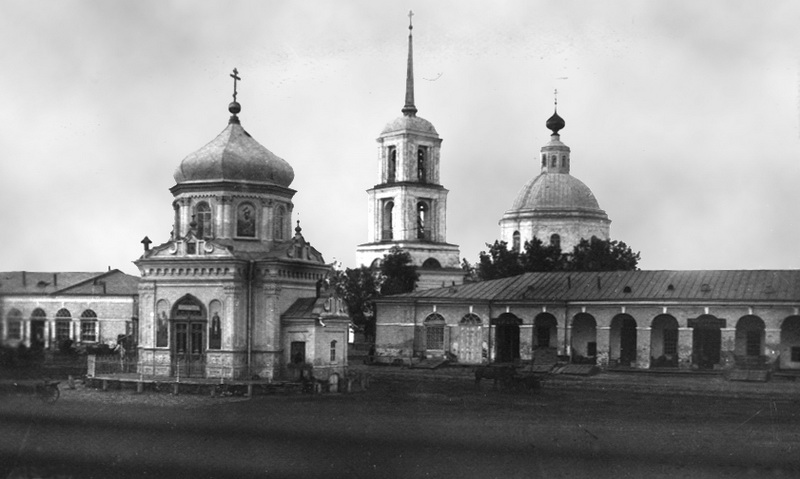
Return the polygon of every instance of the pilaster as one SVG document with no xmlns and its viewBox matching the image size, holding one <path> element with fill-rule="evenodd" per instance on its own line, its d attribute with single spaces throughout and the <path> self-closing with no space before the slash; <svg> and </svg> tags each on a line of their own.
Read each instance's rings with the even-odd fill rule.
<svg viewBox="0 0 800 479">
<path fill-rule="evenodd" d="M 651 327 L 637 327 L 637 356 L 636 367 L 640 369 L 649 369 L 651 356 L 650 354 L 651 346 Z"/>
</svg>

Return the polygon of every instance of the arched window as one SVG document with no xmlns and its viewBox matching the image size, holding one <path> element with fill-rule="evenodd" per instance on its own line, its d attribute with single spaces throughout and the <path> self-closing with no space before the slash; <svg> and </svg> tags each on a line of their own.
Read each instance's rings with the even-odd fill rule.
<svg viewBox="0 0 800 479">
<path fill-rule="evenodd" d="M 55 337 L 56 341 L 62 341 L 70 339 L 71 320 L 71 316 L 70 312 L 66 309 L 61 308 L 56 314 Z"/>
<path fill-rule="evenodd" d="M 90 342 L 97 342 L 97 330 L 98 322 L 96 313 L 90 309 L 86 309 L 81 315 L 80 326 L 81 324 L 81 341 Z"/>
<path fill-rule="evenodd" d="M 17 308 L 11 309 L 7 315 L 7 322 L 8 326 L 7 333 L 7 339 L 12 340 L 18 340 L 22 339 L 22 314 Z"/>
<path fill-rule="evenodd" d="M 207 238 L 212 237 L 212 219 L 210 206 L 205 202 L 201 202 L 196 205 L 195 212 L 196 230 L 198 238 Z"/>
<path fill-rule="evenodd" d="M 156 347 L 168 347 L 169 331 L 169 316 L 170 306 L 167 300 L 162 299 L 157 302 L 156 309 L 157 318 L 156 323 Z"/>
<path fill-rule="evenodd" d="M 428 155 L 427 148 L 423 146 L 418 147 L 417 161 L 417 165 L 418 181 L 423 183 L 427 182 L 427 157 Z"/>
<path fill-rule="evenodd" d="M 437 260 L 434 258 L 427 258 L 422 264 L 422 268 L 433 269 L 437 269 L 441 268 L 441 263 Z"/>
<path fill-rule="evenodd" d="M 551 167 L 556 167 L 557 165 L 557 157 L 556 155 L 552 155 L 551 158 Z"/>
<path fill-rule="evenodd" d="M 547 162 L 546 154 L 542 154 L 542 159 L 541 166 L 546 168 Z"/>
<path fill-rule="evenodd" d="M 480 326 L 482 322 L 479 316 L 472 313 L 469 313 L 462 318 L 460 324 L 466 326 Z"/>
<path fill-rule="evenodd" d="M 337 341 L 334 340 L 330 342 L 330 361 L 332 362 L 336 361 L 336 351 Z"/>
<path fill-rule="evenodd" d="M 417 205 L 417 238 L 420 239 L 431 240 L 431 234 L 430 229 L 428 223 L 428 214 L 429 210 L 428 205 L 424 202 L 419 202 Z"/>
<path fill-rule="evenodd" d="M 567 165 L 567 159 L 566 155 L 562 155 L 562 160 L 561 165 L 562 167 L 566 167 Z"/>
<path fill-rule="evenodd" d="M 513 234 L 512 239 L 513 240 L 512 245 L 512 250 L 516 252 L 520 252 L 521 246 L 521 239 L 519 231 L 515 231 Z"/>
<path fill-rule="evenodd" d="M 275 211 L 273 228 L 274 232 L 274 239 L 278 241 L 286 239 L 285 237 L 286 225 L 285 226 L 286 220 L 286 211 L 284 206 L 280 205 L 275 209 Z"/>
<path fill-rule="evenodd" d="M 445 320 L 439 313 L 432 313 L 425 319 L 424 323 L 426 338 L 426 349 L 431 350 L 444 350 L 444 336 Z"/>
<path fill-rule="evenodd" d="M 390 146 L 388 150 L 387 173 L 387 183 L 393 183 L 396 178 L 396 172 L 397 152 L 395 146 Z"/>
<path fill-rule="evenodd" d="M 561 240 L 560 235 L 556 234 L 552 234 L 550 237 L 550 242 L 551 246 L 559 248 L 561 247 L 561 243 L 560 242 Z"/>
<path fill-rule="evenodd" d="M 386 201 L 383 207 L 382 230 L 382 235 L 381 239 L 385 241 L 392 240 L 393 238 L 393 211 L 394 205 L 393 201 Z"/>
<path fill-rule="evenodd" d="M 222 306 L 221 302 L 217 300 L 212 300 L 209 305 L 209 310 L 211 317 L 209 325 L 209 331 L 208 335 L 209 339 L 209 349 L 221 349 L 222 326 L 222 322 L 221 318 L 222 314 Z"/>
<path fill-rule="evenodd" d="M 249 203 L 243 203 L 237 207 L 237 236 L 242 237 L 256 237 L 256 214 L 254 206 Z"/>
</svg>

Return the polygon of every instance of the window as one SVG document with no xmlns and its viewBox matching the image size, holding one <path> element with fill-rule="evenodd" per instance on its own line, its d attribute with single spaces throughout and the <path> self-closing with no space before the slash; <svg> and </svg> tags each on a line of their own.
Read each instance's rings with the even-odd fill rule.
<svg viewBox="0 0 800 479">
<path fill-rule="evenodd" d="M 55 337 L 56 341 L 58 342 L 70 339 L 71 314 L 68 310 L 64 309 L 60 309 L 56 314 Z"/>
<path fill-rule="evenodd" d="M 560 239 L 560 235 L 556 234 L 552 234 L 550 237 L 550 242 L 551 246 L 559 248 L 561 247 Z"/>
<path fill-rule="evenodd" d="M 423 183 L 427 181 L 427 157 L 428 153 L 427 151 L 427 147 L 421 146 L 418 149 L 417 161 L 417 165 L 418 181 Z"/>
<path fill-rule="evenodd" d="M 761 355 L 761 332 L 756 330 L 757 331 L 747 331 L 746 336 L 746 355 L 752 357 L 757 357 Z"/>
<path fill-rule="evenodd" d="M 430 230 L 428 226 L 428 205 L 424 202 L 419 202 L 417 205 L 417 238 L 420 239 L 430 240 L 431 238 Z"/>
<path fill-rule="evenodd" d="M 80 322 L 81 328 L 81 341 L 92 342 L 97 342 L 97 315 L 93 310 L 87 309 L 82 313 Z"/>
<path fill-rule="evenodd" d="M 274 233 L 274 239 L 279 241 L 285 239 L 285 221 L 286 211 L 283 205 L 279 205 L 275 210 L 274 223 L 273 227 Z"/>
<path fill-rule="evenodd" d="M 336 349 L 337 341 L 334 340 L 330 342 L 330 361 L 335 363 L 336 359 Z"/>
<path fill-rule="evenodd" d="M 396 170 L 397 152 L 395 146 L 390 146 L 388 150 L 387 173 L 387 183 L 394 183 L 396 175 Z"/>
<path fill-rule="evenodd" d="M 393 201 L 386 201 L 383 207 L 382 230 L 382 234 L 381 239 L 384 241 L 389 241 L 393 239 L 393 211 L 394 205 Z"/>
<path fill-rule="evenodd" d="M 664 355 L 669 355 L 673 356 L 677 354 L 678 334 L 678 329 L 663 329 L 663 351 Z"/>
<path fill-rule="evenodd" d="M 541 166 L 546 168 L 547 162 L 546 154 L 542 154 L 542 159 Z"/>
<path fill-rule="evenodd" d="M 515 252 L 520 252 L 521 244 L 521 239 L 519 231 L 515 231 L 513 234 L 512 249 Z"/>
<path fill-rule="evenodd" d="M 196 230 L 198 238 L 208 238 L 212 237 L 212 227 L 211 210 L 207 202 L 202 202 L 197 204 L 195 211 Z"/>
<path fill-rule="evenodd" d="M 791 362 L 800 362 L 800 347 L 792 347 L 791 350 Z"/>
<path fill-rule="evenodd" d="M 7 316 L 8 325 L 7 338 L 10 339 L 17 340 L 22 339 L 22 316 L 21 312 L 17 309 L 12 309 Z"/>
<path fill-rule="evenodd" d="M 562 167 L 566 167 L 567 165 L 567 159 L 566 155 L 562 155 L 562 160 L 561 165 Z"/>
<path fill-rule="evenodd" d="M 555 155 L 554 154 L 551 158 L 551 167 L 556 167 L 557 165 L 557 156 Z"/>
<path fill-rule="evenodd" d="M 441 263 L 437 260 L 434 258 L 427 258 L 422 264 L 422 268 L 431 269 L 436 269 L 441 268 Z"/>
<path fill-rule="evenodd" d="M 243 203 L 237 209 L 237 225 L 236 234 L 240 237 L 256 237 L 256 218 L 255 209 L 253 205 L 249 203 Z"/>
<path fill-rule="evenodd" d="M 433 313 L 426 318 L 424 323 L 425 327 L 426 341 L 426 348 L 429 350 L 444 350 L 444 337 L 445 321 L 443 317 L 437 313 Z"/>
</svg>

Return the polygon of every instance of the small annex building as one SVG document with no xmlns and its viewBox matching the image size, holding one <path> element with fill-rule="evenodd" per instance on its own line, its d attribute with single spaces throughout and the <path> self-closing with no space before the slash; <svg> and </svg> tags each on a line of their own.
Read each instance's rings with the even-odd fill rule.
<svg viewBox="0 0 800 479">
<path fill-rule="evenodd" d="M 120 335 L 136 338 L 138 327 L 138 290 L 139 278 L 114 269 L 106 272 L 32 272 L 26 271 L 0 272 L 0 337 L 3 346 L 16 347 L 22 345 L 33 350 L 56 350 L 67 341 L 76 346 L 84 346 L 104 344 L 115 345 Z"/>
<path fill-rule="evenodd" d="M 733 270 L 729 271 L 658 271 L 526 273 L 518 276 L 385 297 L 376 300 L 376 360 L 380 362 L 413 362 L 421 358 L 444 357 L 460 363 L 475 364 L 493 362 L 531 361 L 541 352 L 556 354 L 574 363 L 595 364 L 601 367 L 716 369 L 732 367 L 737 364 L 767 365 L 786 370 L 800 370 L 800 270 Z"/>
<path fill-rule="evenodd" d="M 257 142 L 241 125 L 234 82 L 234 100 L 229 106 L 230 118 L 224 130 L 208 144 L 184 158 L 174 173 L 173 197 L 174 223 L 170 240 L 151 249 L 146 237 L 144 254 L 135 262 L 142 274 L 139 289 L 141 327 L 138 370 L 142 375 L 271 380 L 289 373 L 290 365 L 312 365 L 315 376 L 323 379 L 334 373 L 344 374 L 347 364 L 348 333 L 350 320 L 344 303 L 325 287 L 331 267 L 304 237 L 298 222 L 292 235 L 293 188 L 294 172 L 290 164 Z M 241 79 L 234 69 L 234 81 Z"/>
</svg>

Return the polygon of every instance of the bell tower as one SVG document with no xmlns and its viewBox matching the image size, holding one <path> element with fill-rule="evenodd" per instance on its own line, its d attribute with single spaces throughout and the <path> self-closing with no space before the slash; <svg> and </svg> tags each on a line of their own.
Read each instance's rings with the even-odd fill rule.
<svg viewBox="0 0 800 479">
<path fill-rule="evenodd" d="M 441 139 L 431 123 L 417 115 L 414 96 L 412 17 L 413 13 L 409 12 L 408 57 L 404 106 L 401 110 L 402 116 L 387 124 L 378 138 L 378 183 L 368 191 L 368 242 L 357 247 L 356 258 L 359 265 L 373 265 L 395 246 L 409 253 L 420 275 L 418 290 L 463 283 L 464 274 L 460 267 L 459 246 L 446 243 L 446 203 L 448 191 L 440 183 L 439 175 Z"/>
</svg>

